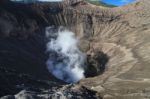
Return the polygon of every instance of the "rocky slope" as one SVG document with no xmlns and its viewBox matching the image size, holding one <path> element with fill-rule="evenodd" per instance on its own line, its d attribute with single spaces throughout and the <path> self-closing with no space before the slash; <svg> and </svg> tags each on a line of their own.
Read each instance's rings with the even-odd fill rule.
<svg viewBox="0 0 150 99">
<path fill-rule="evenodd" d="M 8 92 L 9 88 L 6 88 L 7 84 L 10 84 L 11 79 L 6 79 L 7 77 L 11 78 L 13 74 L 8 75 L 7 71 L 10 69 L 14 69 L 20 72 L 15 74 L 14 77 L 19 74 L 22 74 L 22 72 L 31 76 L 38 77 L 40 79 L 51 79 L 52 83 L 57 82 L 53 85 L 53 89 L 48 87 L 53 84 L 45 85 L 50 89 L 36 88 L 41 90 L 35 90 L 35 86 L 31 91 L 29 87 L 29 89 L 25 91 L 19 93 L 14 96 L 18 99 L 21 97 L 25 97 L 30 99 L 45 98 L 50 98 L 53 96 L 57 99 L 61 98 L 72 99 L 72 98 L 79 99 L 90 97 L 89 99 L 99 98 L 106 99 L 149 99 L 150 87 L 149 71 L 150 59 L 150 38 L 150 11 L 149 0 L 139 0 L 132 4 L 123 7 L 109 8 L 98 6 L 93 5 L 88 3 L 81 0 L 66 0 L 62 3 L 56 4 L 46 3 L 48 4 L 39 4 L 23 5 L 13 4 L 6 2 L 1 6 L 0 17 L 1 45 L 0 54 L 0 64 L 3 71 L 7 72 L 5 73 L 0 72 L 2 77 L 0 81 L 4 81 L 5 82 L 0 82 L 2 86 L 0 89 L 4 92 L 4 88 L 6 93 L 2 93 L 0 95 L 15 94 L 11 92 L 13 91 Z M 49 26 L 49 25 L 64 26 L 75 33 L 80 39 L 80 49 L 87 54 L 89 59 L 87 63 L 88 63 L 91 69 L 87 70 L 87 74 L 88 78 L 81 80 L 78 84 L 72 85 L 63 85 L 51 75 L 48 73 L 44 61 L 45 63 L 46 56 L 44 52 L 44 48 L 45 41 L 43 33 L 44 31 L 44 27 Z M 32 78 L 34 83 L 27 82 L 26 87 L 27 85 L 30 87 L 37 84 L 37 77 L 34 81 L 33 77 L 27 77 L 27 79 Z M 15 86 L 19 83 L 16 80 L 13 85 L 10 85 L 10 88 L 17 88 L 11 86 Z M 24 78 L 21 77 L 21 83 L 25 83 Z M 59 87 L 55 85 L 61 85 L 64 87 Z M 31 65 L 33 69 L 28 69 Z M 23 96 L 19 94 L 23 92 Z M 9 4 L 9 7 L 5 6 Z M 76 95 L 78 97 L 72 97 Z M 92 75 L 95 71 L 96 73 Z M 86 95 L 88 97 L 83 97 Z M 33 45 L 35 46 L 33 49 Z M 43 86 L 42 84 L 39 85 Z"/>
<path fill-rule="evenodd" d="M 37 6 L 34 10 L 34 6 L 14 3 L 5 0 L 0 2 L 0 96 L 6 95 L 9 94 L 14 94 L 25 88 L 32 87 L 37 88 L 42 86 L 42 88 L 49 88 L 54 85 L 58 85 L 60 84 L 55 84 L 56 79 L 48 72 L 45 62 L 48 56 L 46 55 L 45 50 L 45 41 L 46 43 L 45 36 L 45 27 L 50 25 L 49 24 L 44 16 L 44 12 L 40 12 L 40 11 Z"/>
<path fill-rule="evenodd" d="M 112 8 L 98 8 L 88 5 L 82 5 L 75 8 L 78 9 L 83 8 L 77 11 L 83 11 L 85 15 L 81 14 L 80 18 L 76 17 L 77 18 L 75 30 L 78 34 L 84 41 L 89 42 L 89 49 L 87 50 L 87 54 L 93 54 L 96 49 L 105 53 L 109 56 L 109 62 L 107 63 L 106 70 L 103 74 L 92 78 L 88 78 L 81 81 L 80 84 L 98 92 L 99 95 L 106 99 L 109 98 L 119 99 L 121 98 L 128 99 L 132 99 L 136 98 L 141 99 L 148 98 L 149 90 L 149 53 L 149 44 L 150 46 L 149 39 L 150 32 L 149 25 L 150 19 L 149 17 L 150 13 L 148 9 L 150 9 L 148 5 L 150 2 L 147 0 L 140 0 L 140 1 L 130 5 L 124 7 Z M 88 7 L 89 9 L 86 13 Z M 89 10 L 93 10 L 91 12 Z M 75 22 L 70 22 L 73 23 Z"/>
</svg>

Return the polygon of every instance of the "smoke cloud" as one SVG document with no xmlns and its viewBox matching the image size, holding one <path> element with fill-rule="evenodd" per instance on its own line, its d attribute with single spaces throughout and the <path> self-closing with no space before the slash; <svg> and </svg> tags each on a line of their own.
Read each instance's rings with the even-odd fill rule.
<svg viewBox="0 0 150 99">
<path fill-rule="evenodd" d="M 47 47 L 47 51 L 49 54 L 49 59 L 48 59 L 46 64 L 47 64 L 48 69 L 53 75 L 59 79 L 66 81 L 64 82 L 73 83 L 77 82 L 81 79 L 84 78 L 84 68 L 85 54 L 80 51 L 77 45 L 78 45 L 78 40 L 75 36 L 74 33 L 62 28 L 61 27 L 57 30 L 52 27 L 47 27 L 46 30 L 46 36 L 48 39 Z"/>
</svg>

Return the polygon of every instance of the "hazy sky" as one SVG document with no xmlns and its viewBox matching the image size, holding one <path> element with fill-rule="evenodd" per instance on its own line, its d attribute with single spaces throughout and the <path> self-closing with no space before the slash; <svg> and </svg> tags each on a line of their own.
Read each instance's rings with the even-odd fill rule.
<svg viewBox="0 0 150 99">
<path fill-rule="evenodd" d="M 106 3 L 115 5 L 120 6 L 126 5 L 136 0 L 101 0 Z"/>
</svg>

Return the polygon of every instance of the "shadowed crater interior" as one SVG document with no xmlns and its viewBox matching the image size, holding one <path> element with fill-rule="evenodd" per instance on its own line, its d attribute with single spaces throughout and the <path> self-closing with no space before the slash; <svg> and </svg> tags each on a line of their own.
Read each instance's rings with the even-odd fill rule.
<svg viewBox="0 0 150 99">
<path fill-rule="evenodd" d="M 106 55 L 108 54 L 106 54 L 101 51 L 94 51 L 96 52 L 92 55 L 87 55 L 87 64 L 86 62 L 87 68 L 85 70 L 85 76 L 88 77 L 93 77 L 101 74 L 105 71 L 106 65 L 109 60 L 109 57 Z"/>
</svg>

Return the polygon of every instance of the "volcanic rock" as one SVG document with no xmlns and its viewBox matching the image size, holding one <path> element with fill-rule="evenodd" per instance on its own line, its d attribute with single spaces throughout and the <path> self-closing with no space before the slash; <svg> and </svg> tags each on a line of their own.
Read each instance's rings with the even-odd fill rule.
<svg viewBox="0 0 150 99">
<path fill-rule="evenodd" d="M 51 89 L 56 87 L 57 91 L 49 91 L 53 93 L 49 95 L 55 97 L 58 95 L 54 92 L 62 91 L 59 94 L 62 98 L 76 96 L 77 93 L 81 93 L 74 99 L 88 99 L 85 97 L 93 97 L 91 99 L 97 98 L 102 99 L 149 99 L 150 87 L 150 76 L 149 72 L 150 58 L 150 11 L 150 0 L 138 0 L 132 4 L 121 7 L 110 8 L 99 6 L 93 5 L 83 0 L 76 1 L 74 0 L 64 0 L 64 2 L 55 4 L 51 3 L 33 4 L 21 4 L 9 2 L 5 2 L 1 3 L 0 8 L 0 31 L 1 35 L 0 40 L 0 84 L 0 96 L 12 94 L 16 94 L 20 91 L 25 89 L 29 89 L 28 95 L 31 96 L 39 97 L 39 94 L 46 95 L 41 91 Z M 74 93 L 70 93 L 70 95 L 66 95 L 62 89 L 67 86 L 59 80 L 58 80 L 49 73 L 45 65 L 45 61 L 47 57 L 44 52 L 45 52 L 45 43 L 46 41 L 44 31 L 45 27 L 50 25 L 59 26 L 64 26 L 75 33 L 81 42 L 79 46 L 86 54 L 90 56 L 86 63 L 90 63 L 87 68 L 94 68 L 97 74 L 91 75 L 94 72 L 90 70 L 89 77 L 82 80 L 77 84 L 75 86 L 71 87 Z M 101 60 L 106 57 L 105 65 Z M 21 88 L 17 89 L 16 86 L 18 83 Z M 104 53 L 99 55 L 98 56 L 97 52 Z M 46 84 L 46 89 L 42 87 Z M 73 89 L 77 87 L 81 90 Z M 41 84 L 38 82 L 40 81 L 36 79 L 40 79 Z M 65 91 L 69 90 L 68 86 Z M 57 9 L 54 13 L 53 9 Z M 18 75 L 23 75 L 23 78 Z M 103 72 L 100 71 L 104 68 Z M 33 83 L 29 82 L 33 80 Z M 48 83 L 49 80 L 52 83 Z M 34 88 L 33 85 L 37 85 Z M 87 92 L 86 94 L 81 92 Z M 26 93 L 22 94 L 26 96 Z M 27 81 L 25 80 L 27 77 Z M 31 86 L 33 90 L 31 90 Z"/>
</svg>

